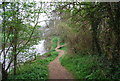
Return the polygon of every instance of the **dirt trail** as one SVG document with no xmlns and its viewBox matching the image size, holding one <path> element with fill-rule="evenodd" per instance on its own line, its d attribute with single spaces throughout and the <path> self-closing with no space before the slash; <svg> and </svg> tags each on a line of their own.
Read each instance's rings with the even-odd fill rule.
<svg viewBox="0 0 120 81">
<path fill-rule="evenodd" d="M 71 75 L 61 64 L 59 60 L 60 58 L 64 53 L 64 51 L 63 50 L 59 50 L 60 44 L 59 46 L 59 42 L 58 41 L 58 45 L 55 49 L 58 53 L 59 51 L 59 54 L 56 58 L 56 59 L 49 63 L 51 64 L 48 65 L 49 73 L 49 79 L 73 79 L 72 73 Z"/>
</svg>

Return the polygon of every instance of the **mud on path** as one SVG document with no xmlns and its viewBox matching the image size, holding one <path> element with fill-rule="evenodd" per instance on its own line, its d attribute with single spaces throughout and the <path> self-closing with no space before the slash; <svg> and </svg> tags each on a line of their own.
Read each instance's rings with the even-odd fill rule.
<svg viewBox="0 0 120 81">
<path fill-rule="evenodd" d="M 55 49 L 58 53 L 59 51 L 59 54 L 56 58 L 56 59 L 49 63 L 51 64 L 48 65 L 49 73 L 49 79 L 73 79 L 73 78 L 72 74 L 67 71 L 61 64 L 59 60 L 60 58 L 64 53 L 64 51 L 63 50 L 59 50 L 60 45 L 58 43 L 58 45 Z"/>
</svg>

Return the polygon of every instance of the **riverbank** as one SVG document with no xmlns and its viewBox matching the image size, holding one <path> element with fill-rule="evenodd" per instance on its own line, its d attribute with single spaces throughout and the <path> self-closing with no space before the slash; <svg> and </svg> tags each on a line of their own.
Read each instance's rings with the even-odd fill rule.
<svg viewBox="0 0 120 81">
<path fill-rule="evenodd" d="M 37 57 L 36 60 L 33 60 L 25 62 L 24 65 L 19 66 L 17 70 L 17 74 L 16 75 L 12 75 L 13 73 L 13 71 L 10 72 L 9 74 L 10 74 L 8 78 L 10 80 L 15 80 L 20 79 L 27 80 L 31 79 L 29 80 L 42 80 L 40 79 L 45 80 L 47 80 L 49 75 L 48 76 L 49 72 L 48 74 L 48 69 L 47 65 L 52 61 L 58 56 L 58 52 L 55 51 L 55 49 L 57 45 L 58 38 L 53 38 L 53 40 L 51 42 L 51 48 L 50 52 L 46 53 L 43 55 Z"/>
<path fill-rule="evenodd" d="M 18 68 L 20 69 L 17 69 L 17 75 L 11 75 L 10 74 L 9 79 L 15 80 L 13 79 L 26 79 L 30 80 L 28 79 L 35 80 L 37 79 L 38 81 L 39 79 L 46 80 L 48 79 L 48 70 L 47 66 L 51 61 L 55 59 L 58 54 L 56 51 L 52 51 L 50 52 L 45 54 L 44 56 L 47 56 L 47 58 L 41 59 L 41 57 L 37 57 L 37 59 L 31 62 L 28 62 L 23 65 Z"/>
<path fill-rule="evenodd" d="M 94 80 L 98 79 L 96 80 L 102 80 L 100 79 L 105 80 L 111 80 L 105 75 L 107 75 L 109 71 L 110 70 L 106 68 L 106 69 L 100 66 L 104 66 L 100 63 L 99 58 L 99 57 L 95 55 L 87 55 L 80 53 L 82 54 L 75 54 L 71 55 L 73 54 L 67 54 L 67 53 L 63 55 L 60 59 L 61 64 L 67 69 L 74 75 L 75 79 L 77 79 L 81 80 L 82 79 L 83 81 L 87 79 L 89 80 L 92 79 L 90 80 Z M 65 50 L 68 48 L 64 49 L 66 48 L 63 49 Z"/>
</svg>

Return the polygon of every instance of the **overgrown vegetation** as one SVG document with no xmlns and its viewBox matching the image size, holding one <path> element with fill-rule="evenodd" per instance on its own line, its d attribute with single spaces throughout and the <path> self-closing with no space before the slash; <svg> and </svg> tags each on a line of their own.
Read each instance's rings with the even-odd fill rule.
<svg viewBox="0 0 120 81">
<path fill-rule="evenodd" d="M 10 75 L 8 79 L 14 80 L 17 79 L 21 79 L 25 80 L 23 79 L 30 80 L 42 80 L 40 79 L 45 80 L 49 79 L 48 78 L 48 70 L 47 66 L 51 61 L 55 59 L 58 54 L 57 52 L 53 51 L 50 52 L 44 55 L 48 56 L 46 55 L 50 54 L 52 55 L 44 59 L 42 59 L 39 57 L 37 57 L 37 59 L 28 63 L 24 63 L 26 64 L 20 66 L 17 71 L 17 74 L 15 75 Z"/>
<path fill-rule="evenodd" d="M 25 80 L 23 79 L 30 80 L 28 79 L 33 80 L 42 80 L 40 79 L 45 80 L 49 79 L 48 78 L 48 70 L 47 65 L 56 58 L 57 55 L 58 57 L 58 52 L 54 51 L 56 50 L 52 50 L 52 49 L 56 49 L 55 48 L 57 45 L 58 37 L 53 37 L 52 42 L 51 40 L 51 44 L 52 48 L 51 51 L 47 53 L 46 52 L 43 56 L 47 58 L 43 58 L 42 60 L 42 56 L 39 56 L 36 58 L 36 60 L 31 61 L 27 62 L 23 65 L 20 66 L 17 70 L 17 74 L 16 75 L 12 75 L 12 73 L 9 77 L 9 79 L 12 80 L 20 79 Z"/>
<path fill-rule="evenodd" d="M 19 63 L 18 60 L 18 56 L 20 53 L 24 53 L 24 51 L 30 48 L 30 46 L 34 45 L 35 44 L 39 42 L 37 41 L 40 41 L 41 34 L 39 28 L 42 27 L 38 25 L 38 20 L 40 13 L 42 13 L 40 6 L 36 6 L 36 3 L 34 2 L 27 3 L 25 2 L 22 3 L 18 2 L 1 2 L 0 5 L 0 9 L 3 11 L 0 13 L 2 20 L 2 26 L 0 26 L 0 27 L 2 31 L 0 33 L 2 34 L 1 39 L 1 48 L 0 55 L 3 57 L 2 62 L 2 78 L 5 79 L 6 79 L 8 75 L 8 71 L 13 63 L 14 71 L 14 75 L 16 75 L 16 70 Z M 8 60 L 10 61 L 5 61 Z M 5 64 L 7 63 L 8 65 Z M 35 9 L 36 8 L 38 9 Z"/>
<path fill-rule="evenodd" d="M 38 31 L 40 26 L 38 26 L 39 21 L 39 17 L 41 13 L 46 13 L 46 15 L 51 14 L 49 13 L 48 13 L 46 9 L 51 9 L 49 8 L 43 9 L 43 4 L 45 4 L 44 7 L 48 7 L 48 4 L 50 8 L 54 7 L 54 9 L 51 16 L 53 16 L 47 24 L 49 25 L 48 30 L 45 31 L 46 41 L 48 41 L 47 46 L 49 49 L 50 53 L 54 53 L 56 54 L 54 49 L 57 45 L 57 41 L 60 40 L 62 41 L 61 46 L 64 42 L 65 43 L 67 48 L 60 48 L 64 50 L 68 49 L 66 50 L 67 54 L 63 57 L 61 59 L 62 64 L 65 66 L 74 73 L 75 73 L 76 78 L 93 79 L 99 78 L 112 79 L 120 79 L 120 24 L 120 2 L 103 2 L 105 3 L 97 2 L 71 2 L 53 3 L 41 3 L 30 2 L 26 3 L 26 2 L 21 3 L 17 2 L 4 2 L 0 3 L 0 8 L 2 9 L 2 13 L 0 13 L 2 19 L 2 23 L 0 24 L 0 28 L 3 30 L 0 32 L 1 40 L 1 50 L 0 55 L 4 56 L 3 57 L 2 66 L 2 78 L 5 79 L 8 77 L 8 71 L 13 62 L 13 72 L 14 76 L 21 75 L 17 77 L 23 77 L 29 77 L 28 75 L 23 76 L 21 73 L 30 73 L 30 77 L 34 76 L 34 78 L 38 77 L 41 78 L 47 78 L 47 68 L 43 68 L 48 63 L 55 58 L 55 56 L 51 54 L 47 54 L 50 56 L 49 59 L 40 60 L 38 59 L 34 62 L 30 63 L 30 66 L 33 66 L 44 71 L 41 75 L 40 73 L 41 76 L 35 76 L 34 75 L 38 73 L 37 71 L 32 68 L 28 68 L 29 63 L 24 65 L 23 67 L 19 67 L 24 71 L 18 70 L 18 58 L 17 58 L 20 53 L 24 53 L 25 49 L 29 49 L 29 47 L 37 43 L 40 39 L 39 35 L 40 35 L 39 31 Z M 7 67 L 6 65 L 6 61 L 8 54 L 9 56 L 9 62 Z M 39 62 L 45 62 L 45 64 L 40 64 L 44 66 L 38 66 Z M 29 69 L 35 71 L 33 74 L 28 71 Z M 28 70 L 24 68 L 25 66 Z"/>
<path fill-rule="evenodd" d="M 54 37 L 52 37 L 51 44 L 50 43 L 51 47 L 51 51 L 54 51 L 57 46 L 57 43 L 60 38 L 56 36 Z"/>
<path fill-rule="evenodd" d="M 76 79 L 84 79 L 82 80 L 89 79 L 107 79 L 106 74 L 107 76 L 107 72 L 108 70 L 107 69 L 103 69 L 99 67 L 99 63 L 100 64 L 98 60 L 98 57 L 94 56 L 86 55 L 81 56 L 83 55 L 77 54 L 79 55 L 71 55 L 67 56 L 69 55 L 64 55 L 60 58 L 61 64 L 67 68 L 71 73 L 72 71 L 72 73 Z"/>
<path fill-rule="evenodd" d="M 119 17 L 120 9 L 120 3 L 118 2 L 113 3 L 115 2 L 110 3 L 108 2 L 104 3 L 98 2 L 68 2 L 64 3 L 59 3 L 59 7 L 56 10 L 57 14 L 62 18 L 56 22 L 60 21 L 58 22 L 60 23 L 56 23 L 53 29 L 51 29 L 52 33 L 55 29 L 55 31 L 53 34 L 57 33 L 55 34 L 60 37 L 63 41 L 65 43 L 67 43 L 67 52 L 68 56 L 67 56 L 64 61 L 67 61 L 65 67 L 67 64 L 67 62 L 71 61 L 71 59 L 68 59 L 73 57 L 73 61 L 77 64 L 76 59 L 78 60 L 81 59 L 80 55 L 81 56 L 87 60 L 89 60 L 89 56 L 91 56 L 91 60 L 93 58 L 95 58 L 94 55 L 96 56 L 98 60 L 96 60 L 98 64 L 96 65 L 98 73 L 100 72 L 99 77 L 97 77 L 97 73 L 95 77 L 91 77 L 94 78 L 104 78 L 104 77 L 100 77 L 102 76 L 101 71 L 103 71 L 103 75 L 105 73 L 105 78 L 113 79 L 120 79 L 120 42 L 118 42 L 120 39 L 120 15 Z M 86 71 L 90 71 L 90 69 L 93 71 L 96 71 L 96 68 L 93 67 L 93 69 L 89 68 L 85 67 L 89 70 Z M 82 65 L 86 65 L 89 64 L 89 61 L 87 61 L 88 63 Z M 78 70 L 82 70 L 84 68 L 80 67 L 79 68 L 81 68 Z M 108 73 L 107 74 L 105 70 L 107 70 Z M 73 56 L 69 57 L 71 54 Z M 74 60 L 74 56 L 76 57 Z M 69 67 L 73 67 L 75 66 L 71 66 Z M 83 78 L 86 78 L 87 74 L 86 76 Z M 80 61 L 77 62 L 81 63 Z M 92 72 L 90 73 L 93 73 L 94 76 L 94 73 Z M 83 61 L 82 61 L 83 63 L 85 62 Z M 74 67 L 73 71 L 75 69 Z M 82 75 L 82 74 L 83 73 L 79 74 Z"/>
</svg>

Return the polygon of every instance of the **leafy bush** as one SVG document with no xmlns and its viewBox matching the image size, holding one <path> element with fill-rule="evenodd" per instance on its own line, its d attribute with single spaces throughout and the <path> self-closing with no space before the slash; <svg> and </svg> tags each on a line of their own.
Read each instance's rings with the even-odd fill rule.
<svg viewBox="0 0 120 81">
<path fill-rule="evenodd" d="M 31 62 L 27 62 L 23 65 L 20 66 L 17 70 L 17 75 L 10 75 L 8 79 L 10 80 L 13 79 L 11 80 L 15 79 L 13 80 L 20 79 L 25 79 L 29 80 L 27 79 L 33 80 L 37 80 L 35 79 L 40 80 L 38 79 L 47 80 L 48 78 L 48 70 L 47 65 L 52 61 L 58 56 L 58 52 L 54 51 L 56 50 L 51 50 L 50 52 L 44 54 L 45 56 L 46 54 L 46 56 L 50 54 L 50 56 L 44 59 L 40 59 L 40 57 L 37 57 L 36 60 L 35 60 Z M 57 45 L 58 38 L 56 37 L 55 36 L 52 40 L 52 45 L 53 49 L 55 49 L 55 48 Z"/>
<path fill-rule="evenodd" d="M 47 58 L 43 59 L 38 58 L 34 61 L 30 63 L 27 63 L 19 67 L 19 69 L 17 71 L 17 75 L 11 75 L 10 74 L 9 79 L 34 79 L 32 80 L 37 79 L 37 80 L 40 79 L 47 80 L 48 76 L 48 71 L 47 64 L 48 64 L 53 60 L 55 59 L 58 54 L 58 52 L 53 51 L 49 53 L 51 54 L 51 56 Z"/>
<path fill-rule="evenodd" d="M 54 51 L 57 46 L 57 43 L 59 39 L 59 37 L 53 37 L 51 41 L 51 51 Z"/>
<path fill-rule="evenodd" d="M 97 61 L 97 57 L 95 56 L 82 55 L 84 56 L 76 55 L 72 56 L 74 55 L 66 55 L 68 54 L 64 55 L 60 58 L 61 64 L 67 68 L 68 70 L 72 72 L 76 79 L 105 79 L 106 77 L 105 76 L 106 72 L 102 69 L 101 70 L 98 64 L 100 63 Z"/>
</svg>

